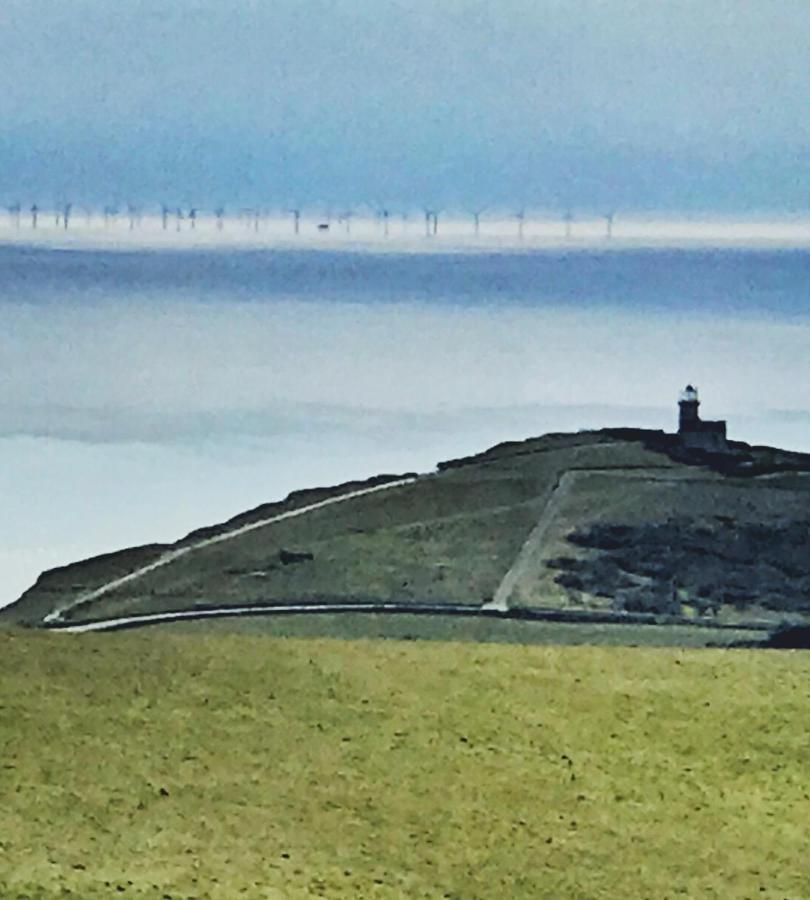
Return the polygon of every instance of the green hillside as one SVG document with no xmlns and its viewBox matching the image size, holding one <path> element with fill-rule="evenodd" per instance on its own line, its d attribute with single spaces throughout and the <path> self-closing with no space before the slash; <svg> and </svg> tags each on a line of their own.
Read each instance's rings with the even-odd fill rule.
<svg viewBox="0 0 810 900">
<path fill-rule="evenodd" d="M 548 608 L 654 615 L 726 623 L 800 621 L 810 616 L 810 476 L 810 457 L 737 444 L 731 455 L 719 458 L 681 452 L 671 436 L 658 432 L 617 430 L 543 437 L 499 446 L 477 456 L 441 463 L 435 472 L 416 476 L 381 476 L 366 482 L 296 493 L 281 502 L 264 504 L 225 523 L 196 531 L 174 545 L 134 548 L 45 573 L 18 603 L 1 613 L 4 620 L 39 624 L 56 610 L 62 623 L 207 607 L 249 606 L 255 604 L 384 603 L 494 607 L 501 610 Z"/>
</svg>

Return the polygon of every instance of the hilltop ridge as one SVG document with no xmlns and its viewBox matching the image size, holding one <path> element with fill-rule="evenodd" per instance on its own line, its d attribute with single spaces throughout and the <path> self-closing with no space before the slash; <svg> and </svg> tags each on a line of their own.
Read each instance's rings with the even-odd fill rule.
<svg viewBox="0 0 810 900">
<path fill-rule="evenodd" d="M 552 609 L 615 615 L 642 614 L 703 623 L 806 621 L 810 609 L 810 455 L 729 441 L 729 453 L 715 454 L 683 447 L 676 435 L 643 429 L 622 428 L 556 434 L 499 444 L 480 453 L 439 463 L 433 472 L 378 475 L 364 481 L 294 492 L 282 501 L 263 503 L 224 522 L 199 528 L 174 543 L 129 548 L 45 572 L 19 600 L 0 612 L 0 621 L 31 625 L 57 624 L 214 607 L 383 603 L 441 608 L 461 605 L 494 613 Z"/>
</svg>

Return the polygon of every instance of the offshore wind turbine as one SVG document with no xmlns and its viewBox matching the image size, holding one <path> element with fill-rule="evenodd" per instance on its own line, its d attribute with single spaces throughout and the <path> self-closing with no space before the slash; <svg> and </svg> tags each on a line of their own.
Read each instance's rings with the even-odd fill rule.
<svg viewBox="0 0 810 900">
<path fill-rule="evenodd" d="M 474 234 L 477 238 L 480 234 L 480 225 L 481 217 L 486 211 L 487 207 L 483 207 L 485 208 L 476 209 L 471 212 L 473 218 L 474 228 Z"/>
<path fill-rule="evenodd" d="M 439 210 L 426 206 L 422 208 L 424 213 L 425 231 L 426 237 L 435 236 L 438 234 L 439 218 Z"/>
<path fill-rule="evenodd" d="M 525 209 L 521 208 L 515 215 L 518 225 L 518 236 L 521 241 L 524 237 L 524 230 L 526 215 Z"/>
<path fill-rule="evenodd" d="M 565 212 L 563 219 L 564 219 L 564 232 L 566 240 L 570 240 L 572 236 L 572 226 L 574 218 L 572 211 L 568 208 Z"/>
<path fill-rule="evenodd" d="M 347 210 L 339 215 L 338 220 L 340 222 L 344 225 L 345 231 L 347 235 L 351 235 L 351 223 L 355 213 L 351 210 Z"/>
<path fill-rule="evenodd" d="M 295 235 L 297 236 L 300 234 L 300 230 L 301 212 L 300 208 L 294 208 L 288 211 L 293 217 L 293 230 Z"/>
</svg>

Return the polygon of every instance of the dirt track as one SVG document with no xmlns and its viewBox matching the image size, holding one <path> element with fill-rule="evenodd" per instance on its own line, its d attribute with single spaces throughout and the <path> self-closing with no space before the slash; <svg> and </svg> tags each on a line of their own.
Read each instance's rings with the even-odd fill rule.
<svg viewBox="0 0 810 900">
<path fill-rule="evenodd" d="M 684 481 L 684 477 L 671 474 L 672 470 L 667 467 L 609 467 L 601 467 L 570 469 L 564 472 L 548 492 L 548 500 L 536 525 L 529 535 L 519 553 L 498 587 L 492 601 L 487 608 L 502 612 L 508 610 L 512 599 L 531 573 L 536 570 L 538 558 L 542 550 L 548 533 L 565 499 L 578 479 L 583 476 L 606 473 L 617 476 L 648 481 Z M 667 476 L 656 476 L 652 473 L 663 470 L 671 473 Z"/>
<path fill-rule="evenodd" d="M 43 621 L 47 624 L 53 624 L 61 621 L 66 613 L 82 604 L 96 599 L 159 568 L 166 566 L 200 549 L 236 538 L 246 533 L 280 521 L 300 516 L 312 511 L 359 497 L 415 482 L 417 478 L 406 478 L 363 489 L 349 492 L 251 523 L 219 535 L 201 540 L 195 543 L 166 553 L 153 562 L 74 598 L 70 602 L 47 615 Z"/>
</svg>

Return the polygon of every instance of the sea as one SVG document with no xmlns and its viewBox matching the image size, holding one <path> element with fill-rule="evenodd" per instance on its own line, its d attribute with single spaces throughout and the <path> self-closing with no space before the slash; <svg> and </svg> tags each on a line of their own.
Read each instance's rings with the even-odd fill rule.
<svg viewBox="0 0 810 900">
<path fill-rule="evenodd" d="M 485 449 L 495 443 L 539 434 L 619 425 L 674 429 L 678 393 L 688 382 L 699 387 L 704 418 L 728 418 L 730 437 L 810 452 L 810 250 L 805 246 L 620 246 L 392 249 L 372 247 L 138 247 L 46 246 L 17 241 L 0 245 L 0 604 L 12 602 L 44 569 L 134 544 L 169 540 L 300 488 L 331 484 L 382 472 L 431 471 L 438 461 Z"/>
</svg>

